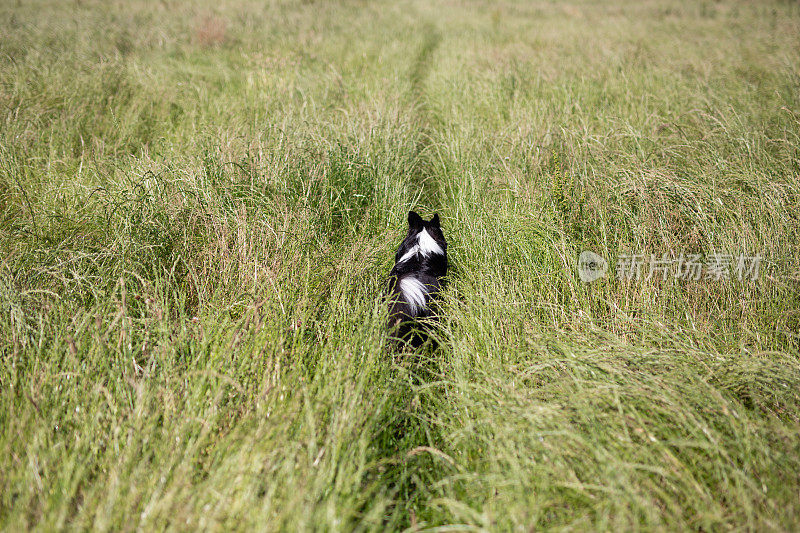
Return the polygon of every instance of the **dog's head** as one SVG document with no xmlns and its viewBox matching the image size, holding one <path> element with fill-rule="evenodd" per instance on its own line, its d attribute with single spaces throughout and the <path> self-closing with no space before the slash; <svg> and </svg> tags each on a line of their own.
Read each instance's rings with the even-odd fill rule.
<svg viewBox="0 0 800 533">
<path fill-rule="evenodd" d="M 430 221 L 426 221 L 415 212 L 411 211 L 408 216 L 408 222 L 409 226 L 407 235 L 397 252 L 395 261 L 400 262 L 411 259 L 418 255 L 426 257 L 432 254 L 445 255 L 447 246 L 440 224 L 440 220 L 438 214 L 434 214 Z"/>
</svg>

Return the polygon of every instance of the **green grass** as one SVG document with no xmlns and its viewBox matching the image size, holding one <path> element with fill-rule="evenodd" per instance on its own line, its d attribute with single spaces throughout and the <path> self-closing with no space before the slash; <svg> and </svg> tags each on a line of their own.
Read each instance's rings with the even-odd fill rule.
<svg viewBox="0 0 800 533">
<path fill-rule="evenodd" d="M 0 4 L 0 424 L 0 529 L 209 530 L 797 530 L 800 519 L 800 8 L 796 2 L 679 2 L 387 3 L 35 0 Z M 386 351 L 384 284 L 410 208 L 441 215 L 452 263 L 437 351 L 398 355 Z M 762 254 L 759 280 L 617 280 L 613 268 L 622 253 Z M 610 276 L 588 285 L 579 281 L 576 258 L 587 248 L 611 260 Z"/>
</svg>

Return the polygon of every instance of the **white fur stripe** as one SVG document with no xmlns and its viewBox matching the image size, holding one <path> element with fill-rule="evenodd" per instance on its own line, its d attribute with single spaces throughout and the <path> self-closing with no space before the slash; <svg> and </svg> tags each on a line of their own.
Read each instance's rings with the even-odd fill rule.
<svg viewBox="0 0 800 533">
<path fill-rule="evenodd" d="M 418 235 L 418 244 L 420 251 L 425 257 L 433 253 L 443 255 L 444 251 L 441 247 L 424 228 Z"/>
<path fill-rule="evenodd" d="M 415 278 L 411 277 L 406 277 L 400 280 L 400 288 L 406 300 L 411 308 L 412 313 L 425 308 L 425 297 L 427 292 L 422 282 Z"/>
<path fill-rule="evenodd" d="M 444 251 L 441 247 L 424 228 L 417 236 L 417 243 L 408 250 L 398 261 L 399 264 L 410 259 L 420 252 L 425 257 L 429 256 L 432 253 L 440 255 L 444 255 Z"/>
<path fill-rule="evenodd" d="M 398 263 L 401 263 L 411 258 L 419 252 L 419 245 L 415 245 L 399 259 Z"/>
</svg>

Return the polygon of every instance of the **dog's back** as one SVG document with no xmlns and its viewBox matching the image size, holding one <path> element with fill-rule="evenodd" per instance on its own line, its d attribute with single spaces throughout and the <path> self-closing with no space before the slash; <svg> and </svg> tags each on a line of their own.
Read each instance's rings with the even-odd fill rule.
<svg viewBox="0 0 800 533">
<path fill-rule="evenodd" d="M 419 328 L 418 319 L 431 316 L 432 312 L 430 304 L 442 288 L 443 279 L 447 272 L 446 242 L 441 229 L 438 215 L 434 215 L 430 221 L 426 221 L 413 211 L 408 216 L 409 229 L 407 235 L 396 253 L 395 264 L 390 274 L 389 329 L 393 337 L 417 347 L 425 342 L 427 336 Z"/>
</svg>

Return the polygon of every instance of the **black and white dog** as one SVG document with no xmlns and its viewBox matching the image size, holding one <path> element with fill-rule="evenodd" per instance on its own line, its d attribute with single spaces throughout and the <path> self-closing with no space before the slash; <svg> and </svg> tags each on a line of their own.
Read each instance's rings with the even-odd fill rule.
<svg viewBox="0 0 800 533">
<path fill-rule="evenodd" d="M 442 288 L 448 266 L 446 249 L 447 245 L 440 226 L 439 217 L 436 213 L 430 221 L 425 221 L 416 212 L 411 211 L 408 216 L 409 229 L 395 256 L 395 264 L 390 274 L 389 287 L 389 329 L 392 336 L 415 347 L 420 347 L 428 336 L 418 329 L 417 319 L 432 316 L 433 312 L 430 307 L 431 300 L 436 297 Z"/>
</svg>

